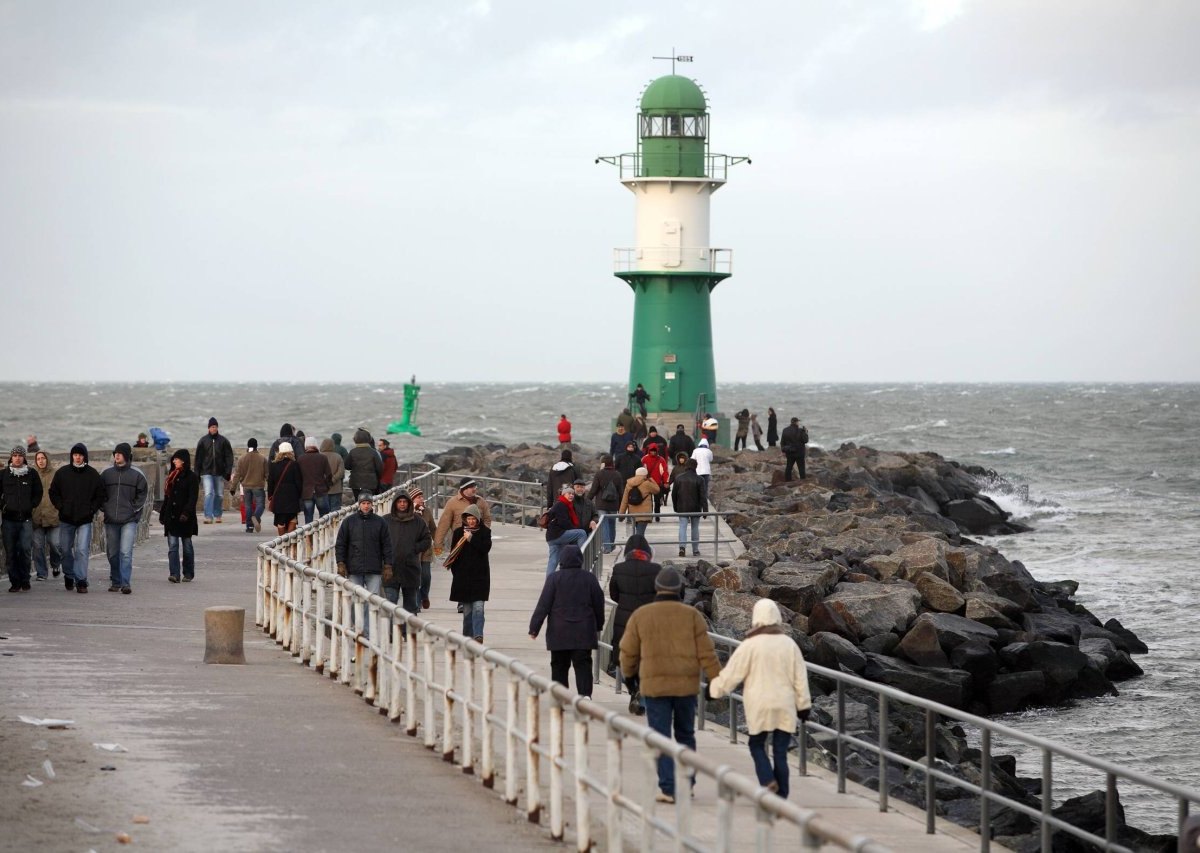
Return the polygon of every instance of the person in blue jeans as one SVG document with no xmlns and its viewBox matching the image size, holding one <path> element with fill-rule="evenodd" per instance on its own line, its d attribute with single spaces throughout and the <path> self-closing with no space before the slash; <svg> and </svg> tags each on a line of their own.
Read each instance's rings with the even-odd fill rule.
<svg viewBox="0 0 1200 853">
<path fill-rule="evenodd" d="M 550 575 L 558 568 L 560 552 L 563 547 L 570 544 L 582 548 L 588 534 L 585 522 L 577 505 L 574 487 L 570 482 L 562 485 L 559 495 L 550 509 L 550 519 L 546 529 L 546 539 L 548 550 L 548 557 L 546 575 Z"/>
<path fill-rule="evenodd" d="M 420 556 L 421 573 L 420 596 L 420 609 L 425 610 L 430 608 L 429 596 L 432 582 L 432 562 L 434 554 L 432 544 Z M 433 531 L 436 527 L 432 512 L 425 503 L 422 489 L 415 485 L 409 488 L 409 495 L 413 503 L 413 511 L 421 516 L 426 523 L 428 530 Z"/>
<path fill-rule="evenodd" d="M 195 574 L 195 564 L 192 537 L 198 534 L 196 511 L 199 494 L 199 479 L 190 467 L 190 453 L 182 447 L 173 454 L 165 484 L 164 499 L 159 515 L 168 543 L 169 582 L 178 583 L 182 582 L 192 582 Z"/>
<path fill-rule="evenodd" d="M 110 566 L 110 592 L 131 593 L 132 562 L 137 528 L 148 497 L 148 483 L 142 472 L 131 464 L 132 449 L 128 443 L 122 442 L 115 447 L 113 454 L 113 465 L 100 474 L 107 495 L 103 506 L 106 552 Z"/>
<path fill-rule="evenodd" d="M 749 748 L 760 784 L 786 799 L 789 792 L 788 748 L 795 730 L 797 717 L 806 722 L 812 709 L 806 666 L 799 647 L 782 624 L 781 612 L 774 601 L 764 598 L 757 601 L 752 611 L 751 629 L 719 675 L 705 688 L 705 698 L 722 698 L 743 682 L 743 701 L 749 736 Z M 765 744 L 769 735 L 772 741 L 772 758 L 768 758 Z"/>
<path fill-rule="evenodd" d="M 94 518 L 105 502 L 107 493 L 100 473 L 90 466 L 87 446 L 77 442 L 70 450 L 70 464 L 60 467 L 55 473 L 50 486 L 51 501 L 59 513 L 59 532 L 65 588 L 80 593 L 88 593 L 88 569 Z"/>
<path fill-rule="evenodd" d="M 218 422 L 214 416 L 208 420 L 208 432 L 198 442 L 195 453 L 195 471 L 201 478 L 204 489 L 204 507 L 205 523 L 222 523 L 224 483 L 231 478 L 234 465 L 234 455 L 231 444 L 225 436 L 219 434 Z"/>
<path fill-rule="evenodd" d="M 384 573 L 391 571 L 392 547 L 386 522 L 373 511 L 373 494 L 364 490 L 358 497 L 358 511 L 347 516 L 339 526 L 335 546 L 335 556 L 338 574 L 354 584 L 365 587 L 371 594 L 381 595 Z M 370 638 L 370 618 L 364 618 L 362 629 L 363 637 Z M 357 614 L 360 606 L 356 603 L 352 613 Z"/>
<path fill-rule="evenodd" d="M 655 577 L 655 600 L 635 610 L 630 617 L 620 642 L 620 666 L 625 679 L 638 678 L 648 723 L 653 730 L 695 750 L 695 717 L 702 669 L 712 680 L 719 674 L 720 668 L 705 620 L 698 610 L 681 602 L 683 579 L 677 570 L 666 566 Z M 676 794 L 674 760 L 661 754 L 657 761 L 659 792 L 656 797 L 657 802 L 674 803 Z"/>
<path fill-rule="evenodd" d="M 41 501 L 43 488 L 40 477 L 27 463 L 25 448 L 17 446 L 12 449 L 9 463 L 0 472 L 0 505 L 3 509 L 2 528 L 3 544 L 7 560 L 7 570 L 11 584 L 9 592 L 29 591 L 33 533 L 32 514 Z"/>
<path fill-rule="evenodd" d="M 483 643 L 484 634 L 484 607 L 490 595 L 490 569 L 491 531 L 482 524 L 482 514 L 477 505 L 468 505 L 462 512 L 462 526 L 453 531 L 451 549 L 444 562 L 444 567 L 452 572 L 453 579 L 449 598 L 463 605 L 463 634 Z"/>
</svg>

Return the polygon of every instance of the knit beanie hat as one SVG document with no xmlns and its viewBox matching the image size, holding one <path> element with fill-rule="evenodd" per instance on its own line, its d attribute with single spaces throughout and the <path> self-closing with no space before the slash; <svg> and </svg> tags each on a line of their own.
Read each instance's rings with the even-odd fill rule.
<svg viewBox="0 0 1200 853">
<path fill-rule="evenodd" d="M 410 499 L 415 500 L 419 496 L 423 496 L 423 490 L 418 486 L 415 485 L 409 488 L 408 493 Z"/>
<path fill-rule="evenodd" d="M 10 456 L 19 456 L 24 459 L 27 455 L 26 448 L 19 446 L 14 446 L 11 452 Z"/>
<path fill-rule="evenodd" d="M 256 450 L 258 447 L 258 442 L 256 438 L 252 437 L 247 441 L 247 446 L 248 450 Z"/>
<path fill-rule="evenodd" d="M 208 427 L 218 426 L 218 420 L 214 417 L 210 417 L 208 421 Z"/>
<path fill-rule="evenodd" d="M 643 466 L 636 469 L 635 474 L 636 476 L 640 476 L 644 477 L 648 476 L 648 469 Z"/>
<path fill-rule="evenodd" d="M 655 579 L 655 587 L 656 591 L 678 593 L 682 589 L 683 583 L 682 575 L 675 569 L 669 566 L 660 570 Z"/>
<path fill-rule="evenodd" d="M 463 480 L 459 485 L 458 490 L 460 493 L 469 488 L 478 486 L 477 482 L 473 479 L 468 477 Z"/>
</svg>

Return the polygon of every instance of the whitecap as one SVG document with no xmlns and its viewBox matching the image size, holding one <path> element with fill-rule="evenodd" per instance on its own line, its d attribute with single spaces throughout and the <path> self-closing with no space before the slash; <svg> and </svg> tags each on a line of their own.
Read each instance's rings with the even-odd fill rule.
<svg viewBox="0 0 1200 853">
<path fill-rule="evenodd" d="M 932 424 L 932 428 L 943 428 L 949 425 L 947 419 L 939 419 Z"/>
<path fill-rule="evenodd" d="M 987 450 L 982 450 L 978 451 L 979 455 L 989 456 L 1008 455 L 1016 455 L 1017 451 L 1014 447 L 1007 447 L 1007 448 Z"/>
</svg>

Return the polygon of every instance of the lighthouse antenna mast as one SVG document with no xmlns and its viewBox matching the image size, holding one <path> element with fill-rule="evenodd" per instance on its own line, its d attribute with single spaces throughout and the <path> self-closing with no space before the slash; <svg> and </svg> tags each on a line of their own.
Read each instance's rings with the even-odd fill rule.
<svg viewBox="0 0 1200 853">
<path fill-rule="evenodd" d="M 673 47 L 671 56 L 652 56 L 652 59 L 659 60 L 670 60 L 672 63 L 672 68 L 671 72 L 673 76 L 676 72 L 675 66 L 677 62 L 685 62 L 689 63 L 693 61 L 693 55 L 675 55 L 675 48 Z"/>
</svg>

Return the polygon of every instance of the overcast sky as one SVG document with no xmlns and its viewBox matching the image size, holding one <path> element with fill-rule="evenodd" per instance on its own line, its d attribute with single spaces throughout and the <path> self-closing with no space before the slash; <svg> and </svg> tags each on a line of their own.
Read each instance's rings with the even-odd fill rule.
<svg viewBox="0 0 1200 853">
<path fill-rule="evenodd" d="M 633 295 L 612 273 L 612 248 L 632 243 L 634 198 L 595 156 L 634 150 L 636 102 L 647 81 L 671 69 L 652 55 L 694 54 L 681 68 L 710 94 L 712 150 L 753 157 L 713 199 L 711 244 L 734 249 L 734 274 L 712 296 L 718 379 L 796 381 L 1200 380 L 1200 3 L 1079 0 L 644 3 L 490 2 L 64 2 L 0 0 L 0 277 L 5 305 L 0 380 L 403 380 L 626 380 Z"/>
</svg>

